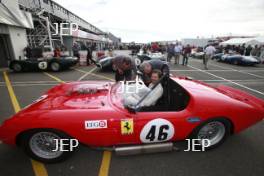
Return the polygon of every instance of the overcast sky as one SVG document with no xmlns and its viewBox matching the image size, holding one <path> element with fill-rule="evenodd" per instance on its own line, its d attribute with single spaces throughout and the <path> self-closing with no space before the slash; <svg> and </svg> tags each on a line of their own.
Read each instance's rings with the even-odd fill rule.
<svg viewBox="0 0 264 176">
<path fill-rule="evenodd" d="M 111 32 L 115 35 L 122 38 L 122 42 L 144 42 L 166 40 L 173 40 L 185 38 L 207 37 L 229 35 L 264 35 L 264 0 L 54 0 L 69 10 L 96 26 L 104 31 Z"/>
</svg>

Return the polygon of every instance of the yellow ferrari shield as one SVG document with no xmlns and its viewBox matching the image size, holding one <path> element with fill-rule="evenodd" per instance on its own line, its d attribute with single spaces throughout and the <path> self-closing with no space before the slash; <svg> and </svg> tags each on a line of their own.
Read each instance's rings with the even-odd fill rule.
<svg viewBox="0 0 264 176">
<path fill-rule="evenodd" d="M 121 120 L 121 134 L 124 135 L 132 134 L 134 130 L 134 128 L 133 119 L 125 119 Z"/>
</svg>

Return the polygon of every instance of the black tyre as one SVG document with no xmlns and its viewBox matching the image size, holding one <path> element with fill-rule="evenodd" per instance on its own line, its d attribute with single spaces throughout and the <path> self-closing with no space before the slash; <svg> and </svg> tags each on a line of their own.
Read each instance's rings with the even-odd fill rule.
<svg viewBox="0 0 264 176">
<path fill-rule="evenodd" d="M 234 66 L 235 65 L 238 65 L 239 64 L 237 60 L 233 61 Z"/>
<path fill-rule="evenodd" d="M 50 64 L 50 68 L 53 72 L 57 72 L 61 70 L 61 65 L 57 62 L 53 62 Z"/>
<path fill-rule="evenodd" d="M 68 145 L 63 146 L 63 150 L 68 150 L 66 151 L 59 150 L 55 151 L 52 151 L 57 149 L 56 142 L 57 141 L 53 139 L 71 139 L 70 137 L 61 132 L 54 130 L 42 129 L 38 129 L 40 130 L 35 130 L 27 132 L 22 135 L 19 140 L 19 143 L 26 153 L 32 158 L 38 161 L 46 163 L 54 163 L 63 161 L 69 157 L 72 152 L 70 150 L 69 144 L 69 140 L 63 143 Z"/>
<path fill-rule="evenodd" d="M 205 150 L 209 150 L 217 147 L 221 145 L 231 133 L 231 123 L 227 120 L 223 118 L 215 118 L 217 119 L 212 119 L 201 124 L 199 126 L 195 128 L 190 137 L 192 139 L 208 139 L 210 142 L 208 147 L 205 147 Z M 203 144 L 200 140 L 200 147 L 198 144 L 197 148 L 201 149 Z"/>
<path fill-rule="evenodd" d="M 14 72 L 21 72 L 23 69 L 21 64 L 17 62 L 16 62 L 12 64 L 11 68 L 12 68 Z"/>
</svg>

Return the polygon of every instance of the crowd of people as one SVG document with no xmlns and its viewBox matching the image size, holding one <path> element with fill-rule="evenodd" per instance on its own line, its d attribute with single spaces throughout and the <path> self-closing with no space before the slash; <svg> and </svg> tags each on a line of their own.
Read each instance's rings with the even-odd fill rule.
<svg viewBox="0 0 264 176">
<path fill-rule="evenodd" d="M 233 45 L 228 45 L 224 47 L 222 46 L 219 47 L 219 50 L 224 53 L 235 53 L 247 56 L 252 56 L 262 58 L 264 55 L 264 45 L 255 45 L 253 48 L 251 45 L 245 46 L 245 44 L 241 45 L 237 45 L 239 46 Z"/>
<path fill-rule="evenodd" d="M 174 56 L 175 62 L 173 63 L 178 64 L 180 64 L 180 59 L 182 55 L 182 64 L 183 66 L 187 66 L 188 64 L 188 60 L 191 54 L 193 47 L 194 49 L 193 45 L 192 47 L 188 44 L 185 46 L 180 45 L 182 44 L 176 43 L 175 45 L 171 44 L 167 47 L 167 61 L 170 62 L 171 62 L 171 60 Z M 206 69 L 208 69 L 208 62 L 209 60 L 213 55 L 216 51 L 215 47 L 211 45 L 209 45 L 205 47 L 204 51 L 205 55 L 203 59 L 204 59 L 205 70 Z"/>
</svg>

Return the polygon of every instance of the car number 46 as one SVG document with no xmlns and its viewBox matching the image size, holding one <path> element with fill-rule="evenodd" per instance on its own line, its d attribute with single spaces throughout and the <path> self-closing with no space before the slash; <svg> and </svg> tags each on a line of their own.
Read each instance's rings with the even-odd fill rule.
<svg viewBox="0 0 264 176">
<path fill-rule="evenodd" d="M 141 131 L 140 136 L 140 140 L 144 143 L 161 142 L 170 140 L 174 135 L 174 128 L 173 124 L 169 121 L 164 119 L 159 118 L 150 121 L 145 125 Z"/>
</svg>

